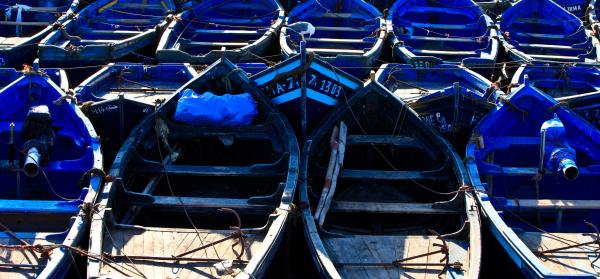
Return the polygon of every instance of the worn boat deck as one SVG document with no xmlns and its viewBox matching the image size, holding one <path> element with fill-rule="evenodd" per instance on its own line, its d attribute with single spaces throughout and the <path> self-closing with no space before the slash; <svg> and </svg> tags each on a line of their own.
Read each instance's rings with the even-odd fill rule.
<svg viewBox="0 0 600 279">
<path fill-rule="evenodd" d="M 543 256 L 536 254 L 544 266 L 554 273 L 561 274 L 590 274 L 595 275 L 597 274 L 592 266 L 592 262 L 596 257 L 594 249 L 599 248 L 595 245 L 572 248 L 547 254 Z M 551 233 L 529 232 L 516 232 L 521 239 L 534 253 L 545 250 L 559 248 L 578 243 L 588 242 L 593 240 L 591 235 L 579 233 Z"/>
<path fill-rule="evenodd" d="M 432 245 L 442 243 L 433 236 L 380 236 L 356 235 L 351 237 L 334 238 L 336 237 L 323 238 L 324 245 L 337 268 L 343 278 L 391 278 L 395 279 L 402 278 L 421 279 L 434 278 L 446 278 L 446 273 L 439 277 L 438 276 L 443 266 L 412 266 L 408 267 L 382 266 L 363 266 L 357 265 L 345 266 L 341 263 L 378 263 L 390 264 L 396 260 L 439 250 L 439 247 Z M 450 263 L 460 262 L 464 268 L 469 266 L 468 252 L 460 241 L 446 239 L 449 247 L 450 257 Z M 430 256 L 410 260 L 405 263 L 439 263 L 444 254 L 438 253 Z M 462 272 L 457 269 L 450 272 Z"/>
<path fill-rule="evenodd" d="M 0 268 L 0 278 L 12 279 L 23 278 L 35 278 L 40 271 L 40 269 L 35 266 L 44 267 L 48 259 L 40 256 L 40 254 L 32 251 L 22 250 L 0 249 L 0 264 L 9 264 L 22 265 L 22 268 L 12 268 L 8 267 L 4 268 Z M 53 244 L 45 240 L 44 235 L 38 234 L 33 238 L 20 238 L 32 245 L 41 244 Z M 5 245 L 20 245 L 24 244 L 12 237 L 5 238 L 0 238 L 0 244 Z"/>
<path fill-rule="evenodd" d="M 136 268 L 148 278 L 223 278 L 234 277 L 245 267 L 241 264 L 233 264 L 234 272 L 230 277 L 225 274 L 219 274 L 214 266 L 215 262 L 196 262 L 184 261 L 176 262 L 172 260 L 141 260 L 131 259 L 137 256 L 171 257 L 216 241 L 229 236 L 232 231 L 228 230 L 207 230 L 199 229 L 198 233 L 203 240 L 199 240 L 197 232 L 193 229 L 144 227 L 117 225 L 104 235 L 104 245 L 103 252 L 112 255 L 127 255 L 131 261 L 123 258 L 116 258 L 111 266 L 103 264 L 101 274 L 107 276 L 114 276 L 118 277 L 129 276 L 137 278 L 142 277 L 131 270 L 134 262 Z M 186 255 L 187 258 L 200 258 L 211 259 L 234 260 L 241 251 L 239 243 L 232 250 L 231 246 L 237 241 L 233 239 L 222 242 L 202 250 Z M 256 251 L 260 249 L 264 235 L 260 234 L 245 233 L 246 248 L 240 260 L 250 260 Z"/>
</svg>

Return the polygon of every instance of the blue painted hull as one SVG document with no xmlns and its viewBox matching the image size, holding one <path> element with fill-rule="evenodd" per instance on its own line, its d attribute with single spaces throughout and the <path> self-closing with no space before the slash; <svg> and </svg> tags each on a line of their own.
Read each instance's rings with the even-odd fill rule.
<svg viewBox="0 0 600 279">
<path fill-rule="evenodd" d="M 462 64 L 475 70 L 486 71 L 491 73 L 498 54 L 499 43 L 496 27 L 489 16 L 485 15 L 478 7 L 475 2 L 468 0 L 447 1 L 443 3 L 414 0 L 401 0 L 394 3 L 388 15 L 388 33 L 393 34 L 391 39 L 396 57 L 405 63 L 414 64 L 418 61 L 431 61 Z"/>
<path fill-rule="evenodd" d="M 262 58 L 276 40 L 277 33 L 283 24 L 284 11 L 281 5 L 275 0 L 245 1 L 241 0 L 232 1 L 211 0 L 198 2 L 191 9 L 181 13 L 181 20 L 173 21 L 163 35 L 157 49 L 157 55 L 160 62 L 169 62 L 203 64 L 209 64 L 221 58 L 226 58 L 236 63 L 245 62 L 263 62 Z"/>
<path fill-rule="evenodd" d="M 41 69 L 59 88 L 64 89 L 68 89 L 70 84 L 67 76 L 64 70 L 52 68 Z M 0 68 L 0 89 L 3 88 L 16 80 L 23 75 L 23 71 L 18 71 L 13 68 Z"/>
<path fill-rule="evenodd" d="M 133 1 L 123 1 L 99 0 L 88 6 L 77 14 L 77 20 L 69 20 L 64 23 L 64 29 L 55 30 L 44 38 L 40 43 L 39 48 L 40 63 L 45 66 L 51 65 L 70 66 L 93 65 L 105 64 L 133 53 L 158 41 L 160 35 L 172 18 L 168 15 L 175 10 L 174 4 L 171 0 Z"/>
<path fill-rule="evenodd" d="M 596 189 L 600 172 L 600 147 L 596 140 L 600 135 L 599 131 L 572 111 L 557 105 L 556 101 L 535 88 L 531 83 L 526 82 L 515 90 L 480 122 L 466 150 L 467 169 L 481 205 L 482 211 L 493 234 L 527 278 L 595 278 L 599 268 L 590 263 L 596 258 L 593 252 L 576 247 L 555 252 L 545 250 L 551 245 L 554 249 L 564 247 L 568 244 L 583 242 L 577 237 L 590 231 L 585 222 L 596 224 L 600 221 L 598 209 L 590 205 L 597 204 L 598 196 Z M 578 175 L 573 176 L 565 169 L 554 169 L 550 163 L 555 160 L 566 160 L 565 153 L 548 152 L 554 145 L 575 150 L 574 160 L 578 169 Z M 554 134 L 547 124 L 560 122 L 565 132 L 561 134 Z M 566 240 L 553 243 L 554 235 Z M 557 139 L 555 135 L 561 135 L 562 139 Z M 546 139 L 541 148 L 542 138 Z"/>
<path fill-rule="evenodd" d="M 79 4 L 79 0 L 53 0 L 49 1 L 35 0 L 7 0 L 2 3 L 2 8 L 5 12 L 0 30 L 0 67 L 20 67 L 25 63 L 30 64 L 36 58 L 37 43 L 53 30 L 53 23 L 62 24 L 76 12 Z M 62 14 L 58 19 L 54 14 Z"/>
<path fill-rule="evenodd" d="M 504 12 L 498 20 L 502 37 L 502 44 L 512 60 L 523 62 L 540 61 L 569 62 L 588 62 L 593 63 L 598 61 L 599 55 L 598 49 L 593 44 L 590 31 L 585 28 L 582 21 L 550 0 L 525 0 L 517 3 L 512 7 Z"/>
<path fill-rule="evenodd" d="M 513 85 L 522 83 L 526 74 L 531 84 L 548 95 L 554 98 L 598 128 L 600 128 L 600 89 L 600 70 L 596 67 L 580 65 L 579 66 L 537 65 L 527 66 L 523 65 L 515 74 L 512 81 Z"/>
<path fill-rule="evenodd" d="M 588 6 L 590 2 L 589 0 L 552 0 L 555 2 L 562 7 L 562 8 L 571 13 L 583 21 L 586 18 Z"/>
<path fill-rule="evenodd" d="M 310 0 L 296 6 L 288 15 L 286 19 L 286 24 L 292 24 L 296 22 L 309 22 L 317 29 L 311 37 L 305 36 L 307 50 L 313 52 L 325 61 L 339 68 L 360 78 L 366 77 L 371 69 L 376 63 L 382 51 L 385 39 L 384 22 L 382 15 L 374 6 L 359 0 L 338 1 L 330 0 Z M 283 26 L 280 35 L 280 45 L 285 59 L 299 53 L 299 47 L 301 38 L 298 33 Z"/>
<path fill-rule="evenodd" d="M 90 170 L 102 168 L 102 158 L 98 139 L 91 124 L 74 104 L 62 99 L 65 95 L 56 84 L 42 74 L 34 72 L 19 77 L 14 82 L 0 90 L 0 137 L 5 144 L 0 152 L 0 179 L 4 185 L 0 200 L 0 221 L 19 237 L 31 243 L 42 244 L 61 244 L 72 247 L 77 247 L 85 236 L 88 217 L 79 207 L 91 206 L 104 180 L 98 176 L 86 177 L 85 173 Z M 37 278 L 62 278 L 65 274 L 72 262 L 70 251 L 65 248 L 54 248 L 50 257 L 42 257 L 38 260 L 28 261 L 35 268 L 19 269 L 11 269 L 3 268 L 0 272 L 2 277 L 10 277 L 18 273 Z M 31 108 L 48 106 L 54 137 L 37 138 L 31 132 L 44 126 L 38 126 L 32 130 L 33 120 L 26 116 Z M 38 148 L 40 156 L 37 161 L 40 168 L 40 173 L 32 173 L 27 159 L 36 157 L 30 152 L 33 147 Z M 12 253 L 2 259 L 3 264 L 24 264 L 18 257 L 21 253 Z M 9 233 L 1 233 L 0 240 L 4 243 L 18 244 Z M 49 149 L 44 149 L 44 142 L 39 139 L 53 139 Z M 11 137 L 10 123 L 14 123 L 13 144 L 9 144 Z"/>
<path fill-rule="evenodd" d="M 384 64 L 376 74 L 376 80 L 397 96 L 403 99 L 411 108 L 417 112 L 423 121 L 433 127 L 458 148 L 462 150 L 473 128 L 484 115 L 494 106 L 491 100 L 495 100 L 495 96 L 501 94 L 498 89 L 494 88 L 490 81 L 472 71 L 460 66 L 449 64 L 431 65 L 432 69 L 427 67 L 421 68 L 405 64 Z"/>
</svg>

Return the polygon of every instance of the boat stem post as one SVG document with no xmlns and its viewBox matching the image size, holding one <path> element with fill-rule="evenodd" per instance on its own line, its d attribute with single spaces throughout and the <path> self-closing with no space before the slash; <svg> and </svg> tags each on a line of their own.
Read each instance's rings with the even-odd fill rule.
<svg viewBox="0 0 600 279">
<path fill-rule="evenodd" d="M 8 149 L 9 161 L 9 167 L 13 167 L 14 166 L 15 156 L 14 135 L 14 130 L 15 126 L 14 122 L 11 122 L 9 126 L 9 142 L 8 146 L 9 150 Z"/>
<path fill-rule="evenodd" d="M 303 71 L 301 75 L 301 133 L 302 141 L 306 140 L 307 134 L 307 99 L 306 76 L 306 71 Z M 301 64 L 303 68 L 306 68 L 305 65 L 307 62 L 306 43 L 303 39 L 300 43 Z"/>
<path fill-rule="evenodd" d="M 119 127 L 120 141 L 123 142 L 124 142 L 125 138 L 124 129 L 125 131 L 124 106 L 124 95 L 121 91 L 118 96 L 119 108 Z"/>
</svg>

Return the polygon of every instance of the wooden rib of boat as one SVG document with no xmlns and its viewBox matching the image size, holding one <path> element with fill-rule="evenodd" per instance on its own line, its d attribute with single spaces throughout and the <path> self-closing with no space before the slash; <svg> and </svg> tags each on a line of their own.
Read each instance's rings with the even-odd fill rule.
<svg viewBox="0 0 600 279">
<path fill-rule="evenodd" d="M 4 246 L 0 250 L 0 278 L 63 278 L 77 255 L 71 247 L 78 247 L 85 238 L 89 219 L 85 209 L 91 208 L 103 183 L 101 176 L 102 160 L 99 141 L 90 122 L 67 96 L 50 78 L 39 72 L 29 72 L 22 75 L 9 85 L 0 90 L 0 179 L 3 191 L 0 195 L 0 244 Z"/>
<path fill-rule="evenodd" d="M 361 0 L 309 0 L 295 7 L 288 15 L 280 34 L 280 45 L 285 59 L 300 53 L 300 43 L 302 39 L 299 33 L 286 27 L 297 22 L 308 22 L 314 26 L 315 32 L 312 36 L 304 35 L 308 52 L 312 52 L 327 62 L 347 72 L 360 77 L 366 76 L 376 63 L 382 51 L 386 34 L 384 20 L 381 13 L 373 6 Z"/>
<path fill-rule="evenodd" d="M 590 30 L 586 29 L 581 20 L 561 7 L 551 0 L 524 0 L 518 2 L 513 6 L 505 11 L 498 19 L 502 36 L 501 41 L 505 50 L 513 60 L 522 62 L 541 61 L 568 62 L 585 62 L 594 63 L 598 62 L 600 53 L 594 42 Z"/>
<path fill-rule="evenodd" d="M 51 32 L 56 24 L 60 24 L 72 17 L 77 10 L 79 5 L 79 0 L 5 0 L 0 4 L 0 8 L 4 14 L 3 19 L 0 23 L 0 67 L 20 67 L 25 63 L 31 63 L 35 58 L 37 49 L 37 45 L 45 36 Z"/>
<path fill-rule="evenodd" d="M 600 132 L 593 126 L 573 112 L 559 105 L 557 101 L 537 89 L 526 80 L 480 122 L 472 137 L 472 142 L 468 144 L 466 154 L 468 171 L 491 232 L 524 275 L 529 278 L 597 278 L 599 270 L 597 265 L 598 233 L 596 227 L 600 220 L 598 212 L 599 196 L 597 189 L 600 184 L 600 147 L 598 143 Z"/>
<path fill-rule="evenodd" d="M 219 60 L 207 68 L 166 101 L 155 114 L 144 119 L 131 134 L 115 159 L 110 174 L 115 180 L 107 184 L 99 198 L 99 212 L 92 222 L 90 237 L 90 253 L 102 255 L 108 262 L 88 259 L 88 277 L 129 277 L 182 278 L 217 277 L 262 278 L 280 245 L 292 208 L 299 161 L 299 148 L 292 129 L 284 118 L 248 79 L 247 75 L 228 60 Z M 217 94 L 249 92 L 258 104 L 258 114 L 252 124 L 244 126 L 195 126 L 174 121 L 173 117 L 182 91 L 191 89 L 200 94 L 208 90 Z"/>
<path fill-rule="evenodd" d="M 168 98 L 178 89 L 190 80 L 197 76 L 196 71 L 188 64 L 170 64 L 148 65 L 133 63 L 111 63 L 101 69 L 80 84 L 74 91 L 80 103 L 90 101 L 94 103 L 86 105 L 86 113 L 102 139 L 102 148 L 105 153 L 111 151 L 117 152 L 133 128 L 146 116 L 154 112 L 155 108 Z M 111 158 L 107 158 L 106 162 L 110 164 Z"/>
<path fill-rule="evenodd" d="M 407 105 L 376 82 L 369 82 L 330 113 L 307 140 L 303 150 L 299 184 L 304 232 L 314 261 L 322 277 L 331 278 L 477 278 L 479 273 L 481 241 L 478 212 L 462 160 L 447 141 L 423 122 Z"/>
<path fill-rule="evenodd" d="M 578 114 L 596 127 L 600 128 L 600 69 L 590 65 L 574 65 L 540 64 L 529 65 L 523 64 L 516 72 L 513 76 L 511 84 L 513 91 L 528 78 L 530 84 L 539 90 L 554 98 L 559 102 Z"/>
<path fill-rule="evenodd" d="M 172 0 L 137 0 L 133 1 L 117 0 L 98 0 L 80 11 L 75 18 L 70 19 L 50 33 L 40 42 L 38 55 L 43 66 L 52 65 L 70 65 L 74 66 L 106 64 L 116 59 L 122 58 L 158 41 L 162 32 L 173 18 L 169 15 L 175 11 L 175 6 Z"/>
<path fill-rule="evenodd" d="M 260 58 L 271 48 L 282 25 L 285 11 L 276 0 L 257 0 L 253 1 L 239 0 L 209 0 L 195 3 L 192 8 L 182 13 L 177 21 L 173 21 L 162 37 L 158 47 L 157 54 L 159 61 L 166 62 L 192 63 L 196 64 L 213 62 L 224 57 L 235 63 L 257 61 L 262 62 Z"/>
<path fill-rule="evenodd" d="M 468 67 L 472 67 L 476 70 L 489 70 L 496 61 L 499 47 L 497 27 L 489 16 L 488 16 L 471 0 L 432 1 L 420 0 L 399 0 L 390 9 L 387 21 L 388 31 L 392 36 L 392 41 L 395 55 L 404 62 L 413 64 L 417 61 L 433 61 L 449 63 L 460 63 Z"/>
<path fill-rule="evenodd" d="M 376 81 L 383 85 L 395 95 L 399 97 L 418 113 L 424 122 L 433 127 L 458 148 L 462 149 L 470 136 L 472 129 L 477 123 L 494 105 L 496 98 L 503 93 L 488 80 L 482 76 L 462 66 L 451 64 L 445 64 L 429 65 L 429 67 L 421 67 L 405 64 L 383 64 L 376 74 Z"/>
</svg>

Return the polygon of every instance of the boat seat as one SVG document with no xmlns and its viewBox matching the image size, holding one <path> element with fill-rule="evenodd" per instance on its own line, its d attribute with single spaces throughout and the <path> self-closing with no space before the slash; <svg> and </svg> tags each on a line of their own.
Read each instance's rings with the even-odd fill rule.
<svg viewBox="0 0 600 279">
<path fill-rule="evenodd" d="M 214 46 L 221 47 L 219 46 L 232 47 L 244 47 L 249 45 L 249 42 L 204 42 L 194 41 L 180 40 L 179 43 L 180 45 L 193 46 Z"/>
<path fill-rule="evenodd" d="M 148 25 L 152 25 L 156 24 L 156 20 L 154 19 L 138 19 L 116 18 L 97 17 L 95 17 L 97 18 L 94 18 L 88 19 L 89 22 L 105 24 L 131 24 Z"/>
<path fill-rule="evenodd" d="M 337 19 L 335 18 L 352 19 L 364 19 L 362 15 L 357 13 L 335 13 L 327 12 L 319 15 L 320 18 L 332 18 Z"/>
<path fill-rule="evenodd" d="M 53 23 L 51 22 L 27 22 L 23 21 L 19 22 L 11 21 L 0 21 L 0 25 L 9 25 L 26 26 L 30 26 L 45 27 Z"/>
<path fill-rule="evenodd" d="M 415 54 L 428 55 L 439 55 L 460 56 L 470 56 L 477 55 L 479 54 L 475 51 L 462 51 L 450 50 L 446 51 L 442 50 L 434 50 L 418 49 L 414 49 L 411 51 Z"/>
<path fill-rule="evenodd" d="M 331 31 L 350 32 L 369 32 L 373 31 L 369 28 L 359 27 L 347 27 L 329 26 L 315 26 L 316 31 Z"/>
<path fill-rule="evenodd" d="M 425 36 L 408 36 L 407 39 L 414 40 L 433 41 L 454 42 L 478 42 L 478 38 L 459 38 L 445 37 Z M 482 41 L 485 42 L 487 41 Z"/>
<path fill-rule="evenodd" d="M 250 203 L 248 199 L 238 199 L 216 198 L 185 197 L 164 196 L 151 196 L 153 200 L 131 199 L 124 199 L 121 202 L 131 205 L 162 207 L 175 207 L 198 208 L 230 208 L 234 209 L 241 208 L 250 208 L 256 210 L 273 210 L 275 206 L 271 205 Z"/>
<path fill-rule="evenodd" d="M 448 181 L 448 176 L 445 170 L 414 171 L 398 171 L 376 170 L 341 169 L 340 178 L 347 179 L 368 179 L 391 180 L 414 180 L 441 181 Z"/>
<path fill-rule="evenodd" d="M 531 54 L 527 54 L 531 57 L 535 59 L 546 60 L 551 60 L 570 61 L 578 61 L 582 60 L 578 57 L 576 56 L 569 56 L 551 55 Z"/>
<path fill-rule="evenodd" d="M 427 29 L 441 29 L 456 30 L 467 29 L 467 27 L 473 24 L 446 24 L 426 23 L 411 22 L 406 26 L 409 27 L 417 27 Z"/>
<path fill-rule="evenodd" d="M 373 43 L 362 39 L 349 39 L 331 38 L 306 38 L 305 40 L 308 42 L 313 42 L 332 43 L 355 43 L 359 44 L 362 43 L 371 45 Z"/>
<path fill-rule="evenodd" d="M 112 40 L 94 39 L 81 39 L 83 40 L 76 41 L 74 42 L 78 42 L 81 44 L 115 44 L 119 42 L 121 40 Z"/>
<path fill-rule="evenodd" d="M 206 166 L 184 165 L 170 165 L 170 164 L 163 166 L 157 163 L 152 165 L 142 165 L 134 168 L 137 173 L 161 173 L 165 172 L 169 174 L 176 175 L 201 176 L 244 176 L 267 177 L 285 176 L 287 174 L 285 171 L 277 170 L 268 167 L 252 166 L 248 167 L 232 166 Z"/>
<path fill-rule="evenodd" d="M 83 29 L 79 29 L 76 34 L 89 35 L 136 35 L 144 33 L 143 31 L 127 30 L 103 30 Z"/>
<path fill-rule="evenodd" d="M 221 128 L 217 127 L 198 129 L 171 129 L 168 138 L 171 140 L 184 140 L 197 138 L 233 136 L 238 138 L 257 139 L 273 139 L 277 137 L 276 135 L 272 135 L 272 131 L 268 125 L 256 125 L 254 126 L 249 126 L 227 127 Z"/>
<path fill-rule="evenodd" d="M 520 210 L 600 210 L 600 200 L 574 200 L 552 199 L 501 199 L 502 203 L 494 203 L 494 207 L 499 210 L 507 209 Z"/>
<path fill-rule="evenodd" d="M 80 209 L 79 208 L 80 202 L 74 202 L 50 200 L 18 200 L 0 199 L 0 213 L 3 214 L 70 214 L 74 215 L 78 213 Z"/>
<path fill-rule="evenodd" d="M 586 50 L 586 48 L 579 47 L 575 47 L 571 45 L 560 45 L 540 44 L 533 44 L 523 43 L 519 43 L 519 47 L 532 48 L 544 48 L 548 49 L 567 50 Z"/>
<path fill-rule="evenodd" d="M 404 148 L 414 148 L 422 151 L 426 153 L 431 159 L 436 157 L 431 148 L 429 148 L 420 141 L 412 137 L 404 136 L 378 135 L 348 135 L 346 145 L 368 145 L 372 144 L 379 145 L 391 145 L 395 147 Z"/>
<path fill-rule="evenodd" d="M 193 31 L 194 33 L 213 34 L 230 34 L 249 35 L 253 35 L 253 34 L 257 35 L 265 32 L 268 28 L 264 28 L 266 29 L 246 30 L 226 30 L 206 29 L 194 29 Z"/>
<path fill-rule="evenodd" d="M 343 49 L 339 49 L 321 48 L 307 48 L 307 51 L 310 51 L 321 54 L 344 55 L 361 55 L 365 53 L 365 51 L 363 50 Z"/>
<path fill-rule="evenodd" d="M 514 19 L 514 22 L 527 23 L 536 23 L 548 25 L 561 25 L 561 22 L 556 20 L 556 19 L 536 18 L 528 18 L 521 17 Z"/>
<path fill-rule="evenodd" d="M 524 37 L 530 37 L 548 39 L 565 39 L 573 35 L 569 34 L 566 35 L 562 34 L 553 34 L 535 33 L 519 32 L 515 32 L 516 37 L 517 36 Z"/>
<path fill-rule="evenodd" d="M 459 209 L 451 209 L 440 207 L 439 208 L 435 206 L 437 204 L 427 203 L 403 203 L 381 202 L 365 202 L 343 201 L 333 201 L 329 212 L 342 212 L 365 213 L 374 213 L 397 214 L 461 214 L 464 212 Z"/>
</svg>

